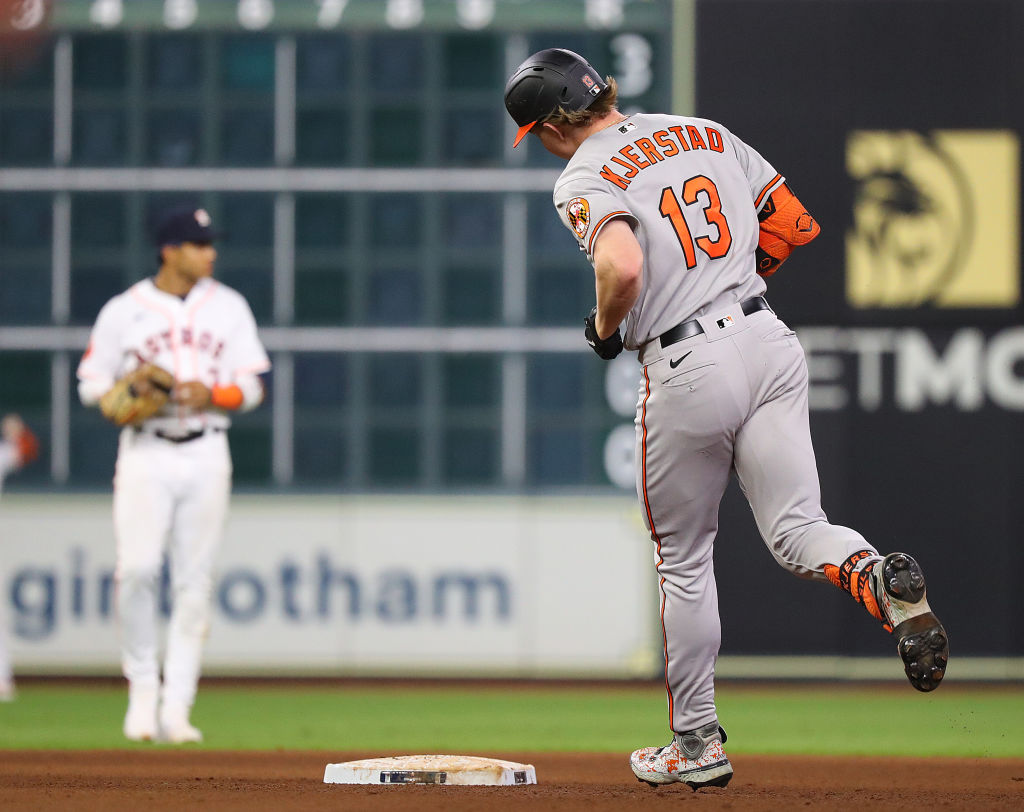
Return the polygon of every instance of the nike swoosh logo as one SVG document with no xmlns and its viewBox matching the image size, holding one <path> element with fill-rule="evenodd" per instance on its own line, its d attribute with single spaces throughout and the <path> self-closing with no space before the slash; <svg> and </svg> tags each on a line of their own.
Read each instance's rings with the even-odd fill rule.
<svg viewBox="0 0 1024 812">
<path fill-rule="evenodd" d="M 692 350 L 686 353 L 682 356 L 674 360 L 670 360 L 669 364 L 671 368 L 675 368 L 687 357 L 692 353 Z"/>
</svg>

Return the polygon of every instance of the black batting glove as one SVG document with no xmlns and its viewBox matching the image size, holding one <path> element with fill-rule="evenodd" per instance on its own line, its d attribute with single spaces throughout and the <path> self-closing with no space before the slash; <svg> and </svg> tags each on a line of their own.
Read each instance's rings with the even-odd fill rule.
<svg viewBox="0 0 1024 812">
<path fill-rule="evenodd" d="M 605 339 L 599 338 L 596 328 L 596 319 L 597 309 L 596 304 L 584 321 L 586 341 L 599 357 L 605 360 L 611 360 L 618 356 L 623 350 L 622 338 L 618 327 L 612 335 Z"/>
</svg>

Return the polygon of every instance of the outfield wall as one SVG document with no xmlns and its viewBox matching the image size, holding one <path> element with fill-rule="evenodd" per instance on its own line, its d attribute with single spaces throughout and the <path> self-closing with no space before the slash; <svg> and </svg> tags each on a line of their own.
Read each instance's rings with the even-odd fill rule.
<svg viewBox="0 0 1024 812">
<path fill-rule="evenodd" d="M 206 659 L 208 673 L 280 672 L 547 675 L 578 674 L 612 676 L 650 675 L 657 669 L 657 616 L 651 549 L 632 499 L 586 498 L 236 497 L 219 566 Z M 109 672 L 117 669 L 118 655 L 114 609 L 114 555 L 110 497 L 51 497 L 7 495 L 0 506 L 4 612 L 12 658 L 19 672 Z M 161 606 L 166 613 L 171 589 L 164 573 Z"/>
<path fill-rule="evenodd" d="M 660 678 L 663 666 L 653 551 L 633 499 L 616 497 L 236 496 L 219 561 L 204 674 L 217 675 L 455 676 Z M 114 597 L 114 557 L 110 497 L 5 494 L 0 503 L 0 616 L 17 674 L 111 675 L 119 672 Z M 848 598 L 829 586 L 796 579 L 774 564 L 752 526 L 735 524 L 742 496 L 729 487 L 715 559 L 724 637 L 717 673 L 722 678 L 862 680 L 903 680 L 902 669 L 887 635 Z M 951 679 L 1023 680 L 1024 657 L 992 656 L 967 636 L 959 609 L 969 596 L 939 589 L 933 601 L 952 633 Z M 165 622 L 171 600 L 166 569 L 161 582 L 161 611 Z"/>
</svg>

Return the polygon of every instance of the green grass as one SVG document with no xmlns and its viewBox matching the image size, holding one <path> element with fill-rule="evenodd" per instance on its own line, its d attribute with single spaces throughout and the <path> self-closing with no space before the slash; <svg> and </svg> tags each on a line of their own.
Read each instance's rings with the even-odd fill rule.
<svg viewBox="0 0 1024 812">
<path fill-rule="evenodd" d="M 202 687 L 192 720 L 205 731 L 207 749 L 309 749 L 334 751 L 490 753 L 508 751 L 565 751 L 628 752 L 642 745 L 665 743 L 668 739 L 665 697 L 660 686 L 607 688 L 535 687 L 514 690 L 489 687 L 335 687 L 269 686 L 237 687 L 216 684 Z M 935 694 L 920 695 L 907 688 L 750 687 L 728 684 L 718 690 L 719 716 L 729 732 L 729 753 L 788 753 L 1024 757 L 1024 691 L 946 686 Z M 125 742 L 119 731 L 126 698 L 122 688 L 93 686 L 21 685 L 17 702 L 0 705 L 0 749 L 52 748 L 73 749 L 152 747 Z"/>
</svg>

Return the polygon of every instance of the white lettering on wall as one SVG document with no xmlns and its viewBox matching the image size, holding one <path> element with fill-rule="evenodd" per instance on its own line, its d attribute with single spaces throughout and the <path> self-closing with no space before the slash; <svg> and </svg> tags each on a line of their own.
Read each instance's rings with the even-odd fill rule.
<svg viewBox="0 0 1024 812">
<path fill-rule="evenodd" d="M 388 0 L 385 12 L 386 20 L 389 26 L 398 29 L 412 28 L 420 24 L 424 16 L 424 9 L 422 0 Z"/>
<path fill-rule="evenodd" d="M 496 11 L 494 0 L 457 0 L 456 7 L 456 14 L 460 25 L 465 28 L 473 30 L 482 29 L 492 22 Z"/>
<path fill-rule="evenodd" d="M 1012 328 L 997 334 L 989 344 L 985 367 L 985 373 L 989 396 L 995 404 L 1005 409 L 1015 411 L 1024 411 L 1024 373 L 1019 367 L 1024 359 L 1024 328 Z"/>
<path fill-rule="evenodd" d="M 896 355 L 896 403 L 902 411 L 919 411 L 928 405 L 943 405 L 952 403 L 963 411 L 973 411 L 981 407 L 984 398 L 981 363 L 985 340 L 978 329 L 966 329 L 954 333 L 944 352 L 938 352 L 924 333 L 914 330 L 905 330 L 897 340 Z"/>
<path fill-rule="evenodd" d="M 123 16 L 123 9 L 122 0 L 94 0 L 89 13 L 91 21 L 97 25 L 104 28 L 111 28 L 121 23 Z"/>
<path fill-rule="evenodd" d="M 321 28 L 333 28 L 339 24 L 346 8 L 349 0 L 317 0 L 319 8 L 317 18 L 317 25 Z"/>
<path fill-rule="evenodd" d="M 198 6 L 196 0 L 166 0 L 163 11 L 163 19 L 166 26 L 171 29 L 178 30 L 189 28 L 195 21 L 198 14 Z"/>
</svg>

